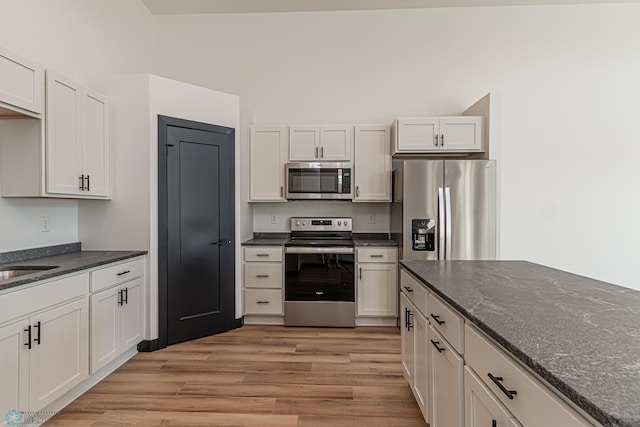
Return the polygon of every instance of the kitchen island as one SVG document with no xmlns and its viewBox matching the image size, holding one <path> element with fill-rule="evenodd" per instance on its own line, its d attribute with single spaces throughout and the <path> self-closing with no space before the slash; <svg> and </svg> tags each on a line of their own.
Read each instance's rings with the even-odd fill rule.
<svg viewBox="0 0 640 427">
<path fill-rule="evenodd" d="M 414 261 L 403 260 L 400 265 L 426 286 L 430 292 L 446 302 L 463 316 L 466 324 L 471 324 L 502 346 L 509 354 L 548 383 L 560 394 L 604 426 L 640 426 L 640 292 L 524 261 Z"/>
</svg>

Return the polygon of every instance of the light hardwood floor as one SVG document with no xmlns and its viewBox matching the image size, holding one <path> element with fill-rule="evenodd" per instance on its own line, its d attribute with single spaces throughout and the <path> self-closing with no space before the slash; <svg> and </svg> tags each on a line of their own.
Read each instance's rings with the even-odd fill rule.
<svg viewBox="0 0 640 427">
<path fill-rule="evenodd" d="M 350 329 L 309 328 L 289 328 L 274 326 L 245 326 L 237 330 L 176 345 L 151 353 L 140 353 L 49 421 L 45 426 L 195 426 L 316 426 L 383 427 L 426 426 L 419 409 L 403 376 L 400 360 L 400 335 L 397 328 L 360 328 Z"/>
</svg>

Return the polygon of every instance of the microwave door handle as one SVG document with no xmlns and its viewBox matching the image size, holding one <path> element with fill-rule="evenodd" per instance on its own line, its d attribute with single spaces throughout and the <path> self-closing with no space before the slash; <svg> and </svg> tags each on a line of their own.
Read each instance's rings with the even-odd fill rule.
<svg viewBox="0 0 640 427">
<path fill-rule="evenodd" d="M 338 193 L 342 193 L 343 191 L 343 169 L 338 169 L 337 172 L 337 191 Z"/>
</svg>

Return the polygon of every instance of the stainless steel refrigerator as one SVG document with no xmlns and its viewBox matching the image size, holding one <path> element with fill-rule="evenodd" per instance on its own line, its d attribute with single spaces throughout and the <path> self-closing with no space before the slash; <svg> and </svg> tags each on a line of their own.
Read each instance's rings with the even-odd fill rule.
<svg viewBox="0 0 640 427">
<path fill-rule="evenodd" d="M 392 203 L 392 236 L 401 246 L 401 259 L 422 260 L 487 260 L 496 258 L 496 162 L 491 160 L 406 160 L 398 163 L 394 175 L 394 203 Z"/>
</svg>

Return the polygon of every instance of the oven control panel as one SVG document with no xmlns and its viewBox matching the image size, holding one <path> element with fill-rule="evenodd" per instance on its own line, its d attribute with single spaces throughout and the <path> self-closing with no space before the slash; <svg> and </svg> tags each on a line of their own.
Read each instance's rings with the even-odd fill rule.
<svg viewBox="0 0 640 427">
<path fill-rule="evenodd" d="M 307 217 L 291 217 L 291 231 L 352 231 L 352 217 L 329 217 L 325 218 Z"/>
</svg>

